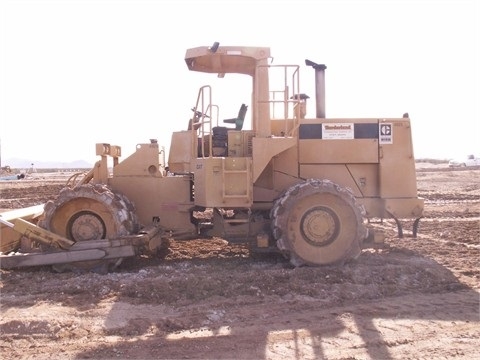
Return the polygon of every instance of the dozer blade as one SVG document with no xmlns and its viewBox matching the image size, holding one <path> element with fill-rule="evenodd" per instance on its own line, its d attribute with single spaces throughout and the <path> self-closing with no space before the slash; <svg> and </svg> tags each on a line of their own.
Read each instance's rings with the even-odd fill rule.
<svg viewBox="0 0 480 360">
<path fill-rule="evenodd" d="M 66 263 L 72 263 L 81 261 L 100 260 L 128 257 L 135 255 L 135 248 L 131 245 L 122 245 L 120 241 L 114 240 L 97 240 L 93 241 L 78 242 L 71 246 L 69 250 L 63 251 L 35 253 L 18 253 L 6 255 L 0 255 L 0 268 L 9 269 L 20 267 L 46 265 L 50 265 Z"/>
<path fill-rule="evenodd" d="M 44 204 L 40 204 L 42 205 L 38 205 L 25 208 L 12 210 L 0 213 L 0 220 L 4 220 L 0 224 L 0 252 L 6 253 L 7 252 L 13 251 L 20 246 L 20 239 L 22 236 L 22 234 L 15 230 L 8 223 L 13 222 L 17 219 L 23 219 L 31 222 L 39 217 L 43 214 L 44 208 Z"/>
<path fill-rule="evenodd" d="M 41 228 L 20 218 L 16 219 L 13 225 L 13 229 L 18 232 L 25 236 L 31 240 L 36 241 L 49 246 L 53 246 L 58 247 L 64 249 L 69 249 L 76 242 L 71 240 L 67 239 L 49 231 Z"/>
</svg>

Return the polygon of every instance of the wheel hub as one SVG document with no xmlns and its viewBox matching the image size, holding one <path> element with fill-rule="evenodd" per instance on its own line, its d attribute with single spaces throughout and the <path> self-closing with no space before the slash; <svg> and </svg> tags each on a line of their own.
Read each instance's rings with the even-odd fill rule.
<svg viewBox="0 0 480 360">
<path fill-rule="evenodd" d="M 72 240 L 79 241 L 85 241 L 105 238 L 106 234 L 106 228 L 104 223 L 102 219 L 97 215 L 91 212 L 84 211 L 76 214 L 69 222 L 67 226 L 68 228 L 68 232 Z"/>
<path fill-rule="evenodd" d="M 307 242 L 314 246 L 319 246 L 317 247 L 325 246 L 333 242 L 339 233 L 339 225 L 340 225 L 338 217 L 332 210 L 326 207 L 320 206 L 308 210 L 303 216 L 301 220 L 300 227 L 302 234 Z"/>
</svg>

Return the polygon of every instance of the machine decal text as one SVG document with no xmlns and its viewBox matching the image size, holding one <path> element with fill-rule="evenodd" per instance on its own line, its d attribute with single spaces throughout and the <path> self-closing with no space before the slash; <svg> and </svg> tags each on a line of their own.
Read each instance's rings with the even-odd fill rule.
<svg viewBox="0 0 480 360">
<path fill-rule="evenodd" d="M 323 139 L 354 139 L 354 128 L 353 123 L 331 123 L 327 124 L 323 124 L 322 133 Z"/>
</svg>

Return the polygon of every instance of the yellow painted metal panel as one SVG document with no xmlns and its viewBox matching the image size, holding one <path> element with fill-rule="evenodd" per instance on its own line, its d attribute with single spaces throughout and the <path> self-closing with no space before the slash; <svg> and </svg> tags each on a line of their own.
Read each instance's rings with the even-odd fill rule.
<svg viewBox="0 0 480 360">
<path fill-rule="evenodd" d="M 160 224 L 166 228 L 178 230 L 193 229 L 190 219 L 189 209 L 193 208 L 193 202 L 191 199 L 191 191 L 190 178 L 187 176 L 150 177 L 142 176 L 120 176 L 112 178 L 109 184 L 113 189 L 121 192 L 126 195 L 128 199 L 134 203 L 140 223 L 147 225 L 151 224 L 154 217 L 160 218 Z"/>
<path fill-rule="evenodd" d="M 290 148 L 297 144 L 297 138 L 270 137 L 272 138 L 252 138 L 253 148 L 253 154 L 252 156 L 254 160 L 253 165 L 253 181 L 255 182 L 273 157 Z"/>
<path fill-rule="evenodd" d="M 410 127 L 410 122 L 407 118 L 400 120 L 386 120 L 379 125 L 391 125 L 390 129 L 391 133 L 390 138 L 380 145 L 380 195 L 384 198 L 400 198 L 417 197 L 416 173 Z"/>
<path fill-rule="evenodd" d="M 171 144 L 169 154 L 168 165 L 171 172 L 179 173 L 190 172 L 190 163 L 192 156 L 192 131 L 181 131 L 179 132 L 173 132 L 172 135 Z"/>
<path fill-rule="evenodd" d="M 309 139 L 299 140 L 299 160 L 301 164 L 332 164 L 355 163 L 378 163 L 378 139 L 359 139 L 337 140 Z"/>
</svg>

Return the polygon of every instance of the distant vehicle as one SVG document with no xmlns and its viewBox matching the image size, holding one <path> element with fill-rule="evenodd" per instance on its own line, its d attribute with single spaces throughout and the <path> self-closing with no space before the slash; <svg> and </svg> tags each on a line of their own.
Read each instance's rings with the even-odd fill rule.
<svg viewBox="0 0 480 360">
<path fill-rule="evenodd" d="M 480 158 L 476 157 L 473 155 L 469 155 L 464 159 L 460 159 L 462 160 L 457 159 L 453 159 L 449 161 L 449 167 L 459 167 L 476 166 L 480 166 Z"/>
<path fill-rule="evenodd" d="M 24 173 L 20 173 L 20 174 L 13 175 L 3 176 L 0 177 L 0 181 L 20 180 L 25 178 L 25 174 Z"/>
</svg>

